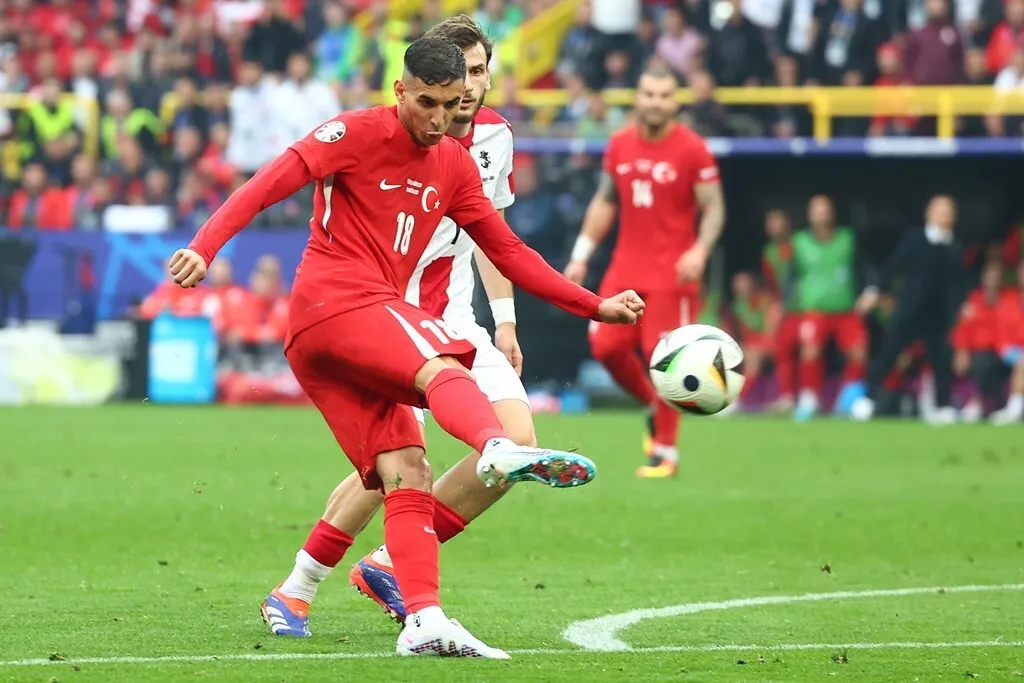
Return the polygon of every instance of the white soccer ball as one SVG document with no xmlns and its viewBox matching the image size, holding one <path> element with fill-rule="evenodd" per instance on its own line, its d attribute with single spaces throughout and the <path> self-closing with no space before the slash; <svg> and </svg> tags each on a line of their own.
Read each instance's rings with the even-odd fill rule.
<svg viewBox="0 0 1024 683">
<path fill-rule="evenodd" d="M 677 328 L 661 340 L 653 351 L 649 366 L 650 375 L 659 396 L 678 411 L 700 415 L 712 415 L 723 410 L 737 399 L 745 381 L 741 368 L 743 353 L 738 343 L 727 333 L 711 325 L 693 324 Z"/>
</svg>

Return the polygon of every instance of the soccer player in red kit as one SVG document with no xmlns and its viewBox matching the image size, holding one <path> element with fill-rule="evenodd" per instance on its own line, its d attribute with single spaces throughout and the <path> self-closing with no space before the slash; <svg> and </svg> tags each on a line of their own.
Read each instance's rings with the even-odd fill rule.
<svg viewBox="0 0 1024 683">
<path fill-rule="evenodd" d="M 590 328 L 591 351 L 623 388 L 652 411 L 648 463 L 638 469 L 638 476 L 654 478 L 675 476 L 678 461 L 677 440 L 679 414 L 657 396 L 649 376 L 648 359 L 660 338 L 679 326 L 695 322 L 699 313 L 701 280 L 709 256 L 723 230 L 725 212 L 717 165 L 703 139 L 674 119 L 678 106 L 676 94 L 677 82 L 672 72 L 651 66 L 640 76 L 636 96 L 637 122 L 613 134 L 607 146 L 599 188 L 591 202 L 565 274 L 576 283 L 583 283 L 591 254 L 608 233 L 619 213 L 619 231 L 611 262 L 599 290 L 604 295 L 626 285 L 638 291 L 648 305 L 640 326 L 620 329 L 595 323 Z M 698 232 L 697 211 L 703 212 Z"/>
<path fill-rule="evenodd" d="M 338 442 L 357 469 L 367 489 L 384 489 L 384 536 L 408 616 L 396 646 L 398 653 L 507 658 L 507 653 L 482 643 L 441 611 L 438 595 L 438 553 L 430 470 L 413 406 L 428 407 L 439 426 L 481 453 L 476 473 L 489 484 L 534 479 L 561 485 L 585 483 L 593 477 L 593 462 L 568 453 L 520 447 L 507 438 L 491 405 L 468 373 L 476 349 L 446 324 L 405 301 L 402 295 L 423 251 L 444 216 L 456 221 L 512 283 L 577 315 L 607 322 L 634 323 L 645 305 L 633 291 L 605 300 L 559 276 L 515 236 L 484 194 L 476 164 L 462 145 L 444 136 L 465 94 L 466 63 L 462 50 L 449 40 L 426 36 L 414 42 L 405 53 L 405 73 L 394 85 L 398 106 L 342 113 L 287 150 L 236 191 L 197 234 L 188 248 L 173 255 L 170 268 L 176 282 L 185 287 L 198 285 L 218 250 L 260 211 L 317 180 L 310 239 L 293 285 L 285 353 L 298 382 L 323 415 Z"/>
</svg>

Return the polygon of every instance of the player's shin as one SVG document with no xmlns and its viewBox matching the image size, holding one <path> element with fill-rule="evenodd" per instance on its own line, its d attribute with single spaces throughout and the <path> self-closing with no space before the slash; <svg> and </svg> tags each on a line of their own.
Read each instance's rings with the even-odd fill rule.
<svg viewBox="0 0 1024 683">
<path fill-rule="evenodd" d="M 434 526 L 435 500 L 430 490 L 432 484 L 429 466 L 421 448 L 409 448 L 378 455 L 377 470 L 385 486 L 384 507 L 384 535 L 394 574 L 407 614 L 420 613 L 421 617 L 430 620 L 443 618 L 439 601 L 438 539 Z"/>
<path fill-rule="evenodd" d="M 507 439 L 492 405 L 466 371 L 453 367 L 445 367 L 424 383 L 427 404 L 435 421 L 448 433 L 464 442 L 478 452 L 482 452 L 490 439 Z"/>
</svg>

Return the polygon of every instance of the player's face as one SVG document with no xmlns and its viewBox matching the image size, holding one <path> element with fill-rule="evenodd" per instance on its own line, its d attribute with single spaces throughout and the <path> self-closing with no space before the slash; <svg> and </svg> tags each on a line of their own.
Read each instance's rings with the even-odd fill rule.
<svg viewBox="0 0 1024 683">
<path fill-rule="evenodd" d="M 482 44 L 477 43 L 474 47 L 464 51 L 467 67 L 467 75 L 465 89 L 459 109 L 454 119 L 456 123 L 464 124 L 471 123 L 484 101 L 486 93 L 491 87 L 491 82 L 485 50 Z"/>
<path fill-rule="evenodd" d="M 826 197 L 820 195 L 812 198 L 808 210 L 808 220 L 812 228 L 816 231 L 827 232 L 834 220 L 834 213 L 831 201 Z"/>
<path fill-rule="evenodd" d="M 638 119 L 644 125 L 653 129 L 660 129 L 670 122 L 675 116 L 678 110 L 678 103 L 676 97 L 676 83 L 673 77 L 657 77 L 646 73 L 641 78 L 638 84 L 636 95 L 636 104 Z"/>
<path fill-rule="evenodd" d="M 407 74 L 405 78 L 395 83 L 395 92 L 398 102 L 399 119 L 418 144 L 425 147 L 433 146 L 439 143 L 458 112 L 465 88 L 465 81 L 462 79 L 446 84 L 425 85 L 420 79 Z"/>
</svg>

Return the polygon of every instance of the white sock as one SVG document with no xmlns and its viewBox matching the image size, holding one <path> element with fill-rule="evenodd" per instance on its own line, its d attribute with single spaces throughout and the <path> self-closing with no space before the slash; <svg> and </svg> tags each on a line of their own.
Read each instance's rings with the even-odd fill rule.
<svg viewBox="0 0 1024 683">
<path fill-rule="evenodd" d="M 387 567 L 394 567 L 389 553 L 387 549 L 386 545 L 382 545 L 372 553 L 371 558 L 375 561 Z"/>
<path fill-rule="evenodd" d="M 676 447 L 667 445 L 655 444 L 652 450 L 654 456 L 660 457 L 665 461 L 677 464 L 679 459 L 679 454 Z"/>
<path fill-rule="evenodd" d="M 1010 414 L 1020 415 L 1024 414 L 1024 394 L 1011 394 L 1006 405 L 1006 409 Z"/>
<path fill-rule="evenodd" d="M 513 440 L 506 438 L 496 438 L 488 441 L 481 455 L 485 455 L 494 450 L 502 451 L 520 449 L 520 447 Z"/>
<path fill-rule="evenodd" d="M 803 406 L 809 406 L 814 408 L 812 409 L 817 409 L 818 405 L 818 397 L 816 393 L 809 389 L 803 389 L 800 393 L 798 405 Z"/>
<path fill-rule="evenodd" d="M 300 599 L 308 603 L 312 602 L 316 594 L 319 585 L 334 569 L 318 562 L 304 550 L 300 550 L 296 555 L 294 568 L 278 590 L 287 597 Z"/>
<path fill-rule="evenodd" d="M 440 606 L 430 606 L 420 610 L 414 614 L 419 617 L 420 627 L 425 628 L 429 628 L 438 626 L 447 623 L 448 619 Z"/>
</svg>

